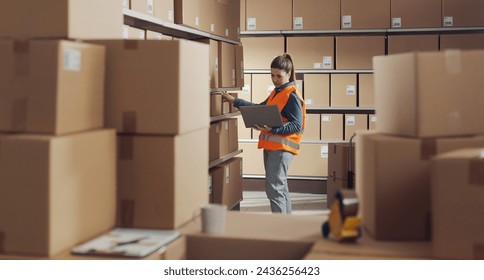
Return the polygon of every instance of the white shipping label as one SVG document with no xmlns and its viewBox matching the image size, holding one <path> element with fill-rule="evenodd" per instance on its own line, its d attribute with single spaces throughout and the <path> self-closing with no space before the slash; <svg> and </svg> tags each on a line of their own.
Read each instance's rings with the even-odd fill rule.
<svg viewBox="0 0 484 280">
<path fill-rule="evenodd" d="M 330 122 L 331 120 L 331 116 L 329 115 L 322 115 L 321 120 L 324 122 Z"/>
<path fill-rule="evenodd" d="M 236 82 L 236 74 L 235 69 L 232 69 L 232 85 L 235 86 Z"/>
<path fill-rule="evenodd" d="M 314 63 L 313 67 L 315 68 L 313 69 L 323 69 L 323 63 Z"/>
<path fill-rule="evenodd" d="M 350 15 L 345 15 L 343 16 L 342 17 L 342 28 L 351 28 L 352 26 L 352 16 Z"/>
<path fill-rule="evenodd" d="M 392 28 L 401 28 L 401 18 L 392 18 Z"/>
<path fill-rule="evenodd" d="M 215 59 L 215 70 L 218 71 L 219 67 L 219 63 L 218 58 L 217 56 Z"/>
<path fill-rule="evenodd" d="M 124 26 L 122 31 L 122 35 L 123 39 L 128 39 L 129 35 L 129 28 L 125 26 Z"/>
<path fill-rule="evenodd" d="M 247 30 L 250 31 L 252 30 L 256 30 L 256 18 L 248 18 L 247 21 Z"/>
<path fill-rule="evenodd" d="M 355 125 L 355 116 L 346 116 L 346 125 L 353 126 Z"/>
<path fill-rule="evenodd" d="M 355 95 L 356 93 L 356 86 L 354 85 L 347 85 L 346 88 L 346 94 L 349 95 Z"/>
<path fill-rule="evenodd" d="M 208 190 L 209 194 L 212 193 L 212 177 L 213 176 L 209 175 L 208 180 Z"/>
<path fill-rule="evenodd" d="M 303 29 L 303 17 L 294 17 L 293 28 L 294 30 Z"/>
<path fill-rule="evenodd" d="M 377 117 L 375 115 L 371 115 L 370 118 L 370 122 L 376 122 L 377 121 Z"/>
<path fill-rule="evenodd" d="M 170 21 L 174 21 L 174 11 L 170 10 L 169 12 L 168 10 L 168 20 Z"/>
<path fill-rule="evenodd" d="M 197 17 L 195 17 L 195 25 L 198 26 L 200 25 L 200 19 L 197 15 Z"/>
<path fill-rule="evenodd" d="M 321 158 L 328 158 L 328 145 L 322 145 L 321 148 Z"/>
<path fill-rule="evenodd" d="M 323 60 L 322 67 L 324 69 L 331 69 L 332 67 L 332 57 L 330 56 L 323 56 Z"/>
<path fill-rule="evenodd" d="M 226 166 L 225 169 L 225 183 L 227 183 L 227 185 L 230 181 L 230 170 L 229 166 Z"/>
<path fill-rule="evenodd" d="M 122 4 L 124 8 L 130 8 L 128 6 L 129 0 L 122 0 Z"/>
<path fill-rule="evenodd" d="M 453 17 L 451 16 L 445 16 L 443 20 L 444 21 L 443 23 L 444 27 L 449 27 L 454 26 L 453 19 Z"/>
<path fill-rule="evenodd" d="M 210 26 L 210 28 L 211 32 L 215 32 L 215 24 L 212 23 Z"/>
<path fill-rule="evenodd" d="M 306 105 L 310 105 L 313 104 L 313 99 L 305 99 L 305 101 Z"/>
<path fill-rule="evenodd" d="M 225 36 L 228 37 L 229 35 L 229 29 L 226 28 L 225 31 Z"/>
<path fill-rule="evenodd" d="M 151 14 L 155 13 L 154 12 L 154 9 L 153 0 L 147 0 L 147 12 Z"/>
<path fill-rule="evenodd" d="M 271 95 L 270 94 L 275 88 L 275 86 L 271 85 L 273 86 L 267 86 L 266 91 L 267 95 Z"/>
<path fill-rule="evenodd" d="M 72 49 L 65 49 L 64 52 L 64 61 L 63 66 L 64 64 L 64 70 L 69 71 L 77 71 L 77 72 L 81 70 L 81 66 L 82 54 L 80 50 Z"/>
<path fill-rule="evenodd" d="M 250 85 L 245 85 L 242 89 L 243 93 L 248 93 L 246 94 L 250 93 L 251 89 Z"/>
<path fill-rule="evenodd" d="M 243 80 L 244 80 L 244 63 L 242 60 L 240 63 L 240 79 Z"/>
</svg>

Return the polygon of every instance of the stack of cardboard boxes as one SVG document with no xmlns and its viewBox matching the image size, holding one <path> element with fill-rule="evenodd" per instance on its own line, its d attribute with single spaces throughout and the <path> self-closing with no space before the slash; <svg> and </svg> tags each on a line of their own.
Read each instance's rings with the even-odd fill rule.
<svg viewBox="0 0 484 280">
<path fill-rule="evenodd" d="M 105 51 L 104 47 L 68 40 L 75 39 L 116 38 L 122 25 L 121 7 L 118 1 L 71 0 L 67 1 L 3 1 L 0 13 L 0 120 L 0 238 L 0 253 L 39 256 L 53 256 L 112 228 L 115 223 L 116 176 L 115 171 L 115 131 L 103 128 Z"/>
<path fill-rule="evenodd" d="M 484 104 L 484 98 L 480 92 L 480 80 L 484 72 L 484 53 L 480 51 L 445 51 L 402 54 L 374 59 L 375 71 L 376 109 L 379 121 L 377 132 L 359 134 L 356 159 L 357 171 L 356 185 L 361 204 L 361 213 L 365 228 L 372 237 L 378 240 L 433 240 L 435 257 L 466 258 L 472 257 L 471 250 L 479 250 L 480 239 L 474 234 L 477 227 L 483 225 L 472 218 L 479 212 L 473 212 L 483 194 L 476 187 L 472 187 L 473 181 L 462 177 L 479 174 L 479 159 L 475 169 L 459 171 L 458 165 L 468 159 L 477 152 L 451 155 L 436 161 L 433 186 L 431 190 L 431 160 L 435 155 L 464 148 L 475 148 L 484 147 L 484 128 L 474 120 L 483 118 L 481 108 Z M 467 239 L 469 246 L 461 248 L 461 254 L 445 253 L 447 245 Z M 470 207 L 456 208 L 451 206 L 455 203 L 463 207 L 471 196 Z M 445 231 L 453 229 L 457 235 L 453 238 Z M 439 177 L 447 178 L 456 177 L 464 181 L 446 180 Z M 464 226 L 456 228 L 456 220 L 462 222 Z M 450 172 L 454 163 L 456 173 Z M 455 195 L 455 202 L 447 199 Z M 446 219 L 447 215 L 457 219 Z M 471 187 L 465 187 L 466 181 Z"/>
</svg>

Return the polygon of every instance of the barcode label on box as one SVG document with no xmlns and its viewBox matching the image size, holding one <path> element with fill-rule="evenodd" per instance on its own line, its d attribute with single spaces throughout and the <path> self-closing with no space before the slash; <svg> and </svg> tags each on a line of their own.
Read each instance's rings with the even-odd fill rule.
<svg viewBox="0 0 484 280">
<path fill-rule="evenodd" d="M 324 122 L 330 122 L 331 120 L 331 116 L 329 115 L 322 115 L 321 120 Z"/>
<path fill-rule="evenodd" d="M 218 71 L 219 67 L 218 57 L 216 57 L 215 60 L 215 70 Z"/>
<path fill-rule="evenodd" d="M 256 30 L 256 18 L 248 18 L 247 21 L 247 30 L 250 31 L 252 30 Z"/>
<path fill-rule="evenodd" d="M 168 10 L 168 20 L 170 21 L 174 21 L 174 11 L 170 10 L 169 12 Z"/>
<path fill-rule="evenodd" d="M 314 69 L 322 69 L 323 67 L 323 63 L 314 63 Z"/>
<path fill-rule="evenodd" d="M 212 175 L 209 175 L 208 180 L 208 192 L 209 194 L 212 193 Z"/>
<path fill-rule="evenodd" d="M 229 166 L 226 166 L 225 169 L 225 183 L 227 183 L 227 185 L 230 181 L 230 170 Z"/>
<path fill-rule="evenodd" d="M 395 28 L 401 28 L 401 18 L 392 18 L 392 27 Z"/>
<path fill-rule="evenodd" d="M 81 70 L 81 66 L 82 54 L 80 50 L 70 49 L 65 49 L 64 52 L 64 70 L 69 71 L 75 71 L 77 72 Z"/>
<path fill-rule="evenodd" d="M 321 148 L 321 158 L 328 158 L 328 145 L 322 145 Z"/>
<path fill-rule="evenodd" d="M 293 27 L 295 30 L 299 29 L 303 29 L 303 17 L 294 17 L 294 25 Z"/>
<path fill-rule="evenodd" d="M 229 29 L 225 29 L 225 36 L 228 37 L 229 35 Z"/>
<path fill-rule="evenodd" d="M 346 94 L 349 95 L 355 95 L 356 93 L 356 86 L 354 85 L 347 85 L 346 88 Z"/>
<path fill-rule="evenodd" d="M 323 67 L 321 68 L 326 69 L 331 69 L 332 67 L 332 57 L 330 56 L 323 56 L 323 61 L 322 65 Z"/>
<path fill-rule="evenodd" d="M 198 26 L 200 25 L 200 19 L 197 15 L 197 17 L 195 17 L 195 25 Z"/>
<path fill-rule="evenodd" d="M 147 0 L 147 12 L 151 14 L 155 13 L 154 12 L 154 9 L 153 0 Z"/>
<path fill-rule="evenodd" d="M 444 24 L 443 22 L 444 27 L 449 27 L 454 26 L 453 21 L 453 17 L 451 16 L 448 16 L 444 17 Z"/>
<path fill-rule="evenodd" d="M 305 99 L 305 103 L 308 105 L 314 104 L 313 103 L 313 99 Z"/>
<path fill-rule="evenodd" d="M 250 93 L 250 87 L 251 89 L 250 85 L 245 85 L 242 89 L 243 93 Z"/>
<path fill-rule="evenodd" d="M 344 15 L 346 16 L 342 16 L 342 27 L 345 28 L 351 28 L 352 26 L 352 16 L 350 15 Z"/>
<path fill-rule="evenodd" d="M 375 115 L 371 115 L 370 118 L 370 122 L 376 122 L 377 121 L 377 117 Z"/>
<path fill-rule="evenodd" d="M 235 69 L 232 69 L 232 85 L 235 86 L 236 82 L 236 74 Z"/>
<path fill-rule="evenodd" d="M 346 119 L 346 125 L 353 126 L 355 125 L 355 116 L 347 116 Z"/>
<path fill-rule="evenodd" d="M 210 26 L 210 28 L 211 32 L 215 32 L 215 24 L 212 23 Z"/>
</svg>

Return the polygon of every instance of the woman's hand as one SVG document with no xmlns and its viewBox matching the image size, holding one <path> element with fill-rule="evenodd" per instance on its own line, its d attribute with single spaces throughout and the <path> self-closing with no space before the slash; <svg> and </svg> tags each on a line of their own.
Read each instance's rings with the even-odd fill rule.
<svg viewBox="0 0 484 280">
<path fill-rule="evenodd" d="M 262 131 L 270 132 L 272 129 L 272 127 L 266 126 L 268 125 L 260 126 L 256 124 L 255 125 L 255 129 Z"/>
<path fill-rule="evenodd" d="M 229 102 L 232 103 L 234 103 L 235 99 L 236 98 L 231 95 L 227 93 L 223 92 L 222 95 L 223 99 L 224 99 Z"/>
</svg>

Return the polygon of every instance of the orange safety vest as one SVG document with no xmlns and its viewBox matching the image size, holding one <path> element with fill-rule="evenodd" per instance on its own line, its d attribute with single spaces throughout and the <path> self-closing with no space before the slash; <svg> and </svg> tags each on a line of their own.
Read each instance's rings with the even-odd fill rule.
<svg viewBox="0 0 484 280">
<path fill-rule="evenodd" d="M 259 149 L 263 148 L 264 149 L 273 151 L 278 150 L 282 150 L 290 152 L 296 155 L 299 154 L 299 149 L 306 120 L 306 107 L 304 102 L 301 97 L 300 93 L 295 86 L 288 86 L 276 94 L 275 90 L 272 91 L 267 101 L 266 105 L 277 105 L 280 113 L 282 111 L 286 104 L 292 92 L 296 92 L 301 102 L 303 115 L 302 131 L 296 133 L 283 135 L 279 134 L 271 134 L 270 132 L 262 131 L 259 137 L 259 141 L 258 146 Z M 287 123 L 289 119 L 282 117 L 283 123 Z"/>
</svg>

